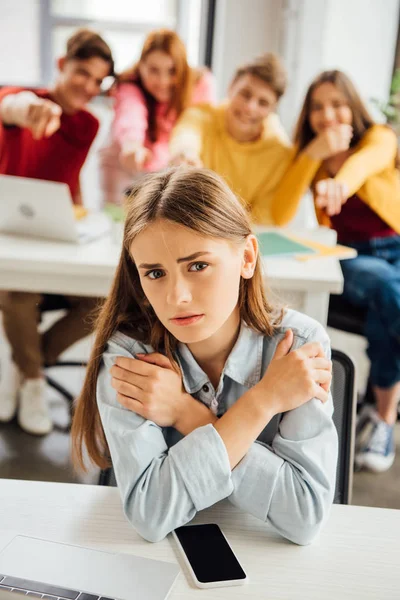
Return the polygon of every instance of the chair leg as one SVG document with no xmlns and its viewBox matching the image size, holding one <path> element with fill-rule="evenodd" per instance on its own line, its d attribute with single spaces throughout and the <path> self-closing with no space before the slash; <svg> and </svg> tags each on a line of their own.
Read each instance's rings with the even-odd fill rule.
<svg viewBox="0 0 400 600">
<path fill-rule="evenodd" d="M 46 374 L 45 378 L 47 383 L 53 388 L 57 391 L 58 391 L 71 405 L 74 400 L 74 396 L 64 387 L 60 384 L 54 379 L 48 375 Z"/>
<path fill-rule="evenodd" d="M 108 486 L 110 482 L 111 472 L 112 474 L 112 468 L 107 468 L 109 469 L 102 469 L 99 476 L 98 485 L 104 486 Z"/>
<path fill-rule="evenodd" d="M 51 364 L 45 364 L 44 367 L 45 369 L 61 367 L 87 367 L 88 363 L 84 361 L 61 361 Z"/>
<path fill-rule="evenodd" d="M 54 378 L 47 374 L 45 376 L 47 382 L 49 386 L 56 390 L 68 403 L 70 419 L 70 423 L 65 428 L 59 427 L 60 430 L 64 432 L 70 432 L 73 413 L 73 405 L 75 398 L 64 386 L 57 382 Z M 88 362 L 82 361 L 61 361 L 54 364 L 45 364 L 45 369 L 55 368 L 70 367 L 86 367 Z"/>
<path fill-rule="evenodd" d="M 66 400 L 68 405 L 69 419 L 68 424 L 65 426 L 55 425 L 56 429 L 64 433 L 70 433 L 71 429 L 72 420 L 73 414 L 73 408 L 74 396 L 65 388 L 51 377 L 46 374 L 45 377 L 47 383 L 50 387 L 54 389 Z"/>
<path fill-rule="evenodd" d="M 375 399 L 371 381 L 370 376 L 368 379 L 364 403 L 375 405 Z"/>
</svg>

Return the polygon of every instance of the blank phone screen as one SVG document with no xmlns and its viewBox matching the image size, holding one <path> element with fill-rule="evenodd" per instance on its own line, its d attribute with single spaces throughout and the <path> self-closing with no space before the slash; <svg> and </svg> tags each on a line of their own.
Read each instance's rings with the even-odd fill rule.
<svg viewBox="0 0 400 600">
<path fill-rule="evenodd" d="M 245 579 L 246 575 L 217 524 L 207 524 L 205 525 L 196 525 L 184 526 L 176 529 L 175 532 L 197 578 L 199 582 L 204 583 Z"/>
</svg>

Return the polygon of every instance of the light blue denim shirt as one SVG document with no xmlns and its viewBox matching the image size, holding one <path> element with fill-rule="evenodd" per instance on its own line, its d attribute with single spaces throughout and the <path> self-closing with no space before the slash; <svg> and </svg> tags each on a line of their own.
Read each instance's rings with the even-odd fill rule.
<svg viewBox="0 0 400 600">
<path fill-rule="evenodd" d="M 333 500 L 338 450 L 337 433 L 332 419 L 333 407 L 331 396 L 325 405 L 315 398 L 300 407 L 275 417 L 266 427 L 237 466 L 231 470 L 226 448 L 216 429 L 210 424 L 196 429 L 184 438 L 173 428 L 162 428 L 124 408 L 117 402 L 109 371 L 117 356 L 134 357 L 136 353 L 151 352 L 152 348 L 117 332 L 108 343 L 97 385 L 97 401 L 126 515 L 137 531 L 149 541 L 159 541 L 174 529 L 189 522 L 197 512 L 225 498 L 241 509 L 270 524 L 285 537 L 299 544 L 308 544 L 317 533 L 328 512 Z M 303 314 L 289 310 L 274 337 L 263 336 L 243 324 L 237 341 L 228 358 L 216 390 L 184 344 L 179 344 L 178 355 L 186 391 L 205 404 L 219 416 L 225 413 L 239 398 L 262 378 L 285 331 L 290 327 L 294 334 L 293 350 L 310 341 L 319 341 L 323 346 L 326 356 L 330 358 L 330 341 L 322 326 Z"/>
</svg>

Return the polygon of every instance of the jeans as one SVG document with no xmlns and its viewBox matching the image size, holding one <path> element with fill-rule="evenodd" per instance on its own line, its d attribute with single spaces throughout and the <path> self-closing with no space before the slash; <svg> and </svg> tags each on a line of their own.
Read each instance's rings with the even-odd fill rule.
<svg viewBox="0 0 400 600">
<path fill-rule="evenodd" d="M 383 388 L 388 388 L 400 381 L 400 236 L 382 238 L 374 238 L 366 242 L 346 244 L 358 250 L 358 256 L 353 259 L 341 261 L 341 265 L 344 277 L 344 286 L 343 297 L 352 304 L 367 309 L 365 333 L 368 343 L 367 353 L 371 362 L 371 384 Z"/>
</svg>

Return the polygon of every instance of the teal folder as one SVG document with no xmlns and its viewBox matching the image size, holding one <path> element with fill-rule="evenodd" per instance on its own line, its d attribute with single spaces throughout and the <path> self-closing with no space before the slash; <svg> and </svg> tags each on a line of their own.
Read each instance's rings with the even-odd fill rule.
<svg viewBox="0 0 400 600">
<path fill-rule="evenodd" d="M 257 234 L 260 251 L 260 255 L 265 257 L 272 256 L 291 256 L 305 254 L 315 254 L 316 250 L 293 240 L 282 234 L 275 232 L 266 232 Z"/>
</svg>

